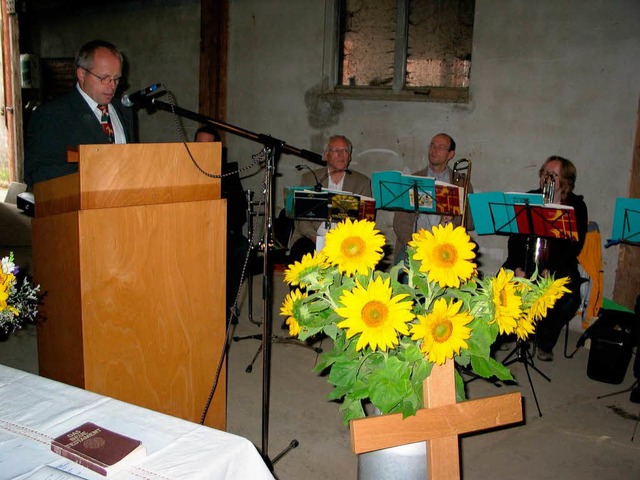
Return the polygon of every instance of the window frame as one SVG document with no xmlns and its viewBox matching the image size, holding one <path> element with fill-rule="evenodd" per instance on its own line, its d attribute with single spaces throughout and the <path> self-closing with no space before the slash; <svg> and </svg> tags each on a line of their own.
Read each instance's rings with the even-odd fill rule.
<svg viewBox="0 0 640 480">
<path fill-rule="evenodd" d="M 396 0 L 398 11 L 394 49 L 394 76 L 392 89 L 385 88 L 361 86 L 344 86 L 339 84 L 340 38 L 341 0 L 327 0 L 325 10 L 325 26 L 323 60 L 323 90 L 326 95 L 347 99 L 398 101 L 434 102 L 449 103 L 470 103 L 470 87 L 418 87 L 408 88 L 404 87 L 407 64 L 408 30 L 409 16 L 409 0 Z"/>
</svg>

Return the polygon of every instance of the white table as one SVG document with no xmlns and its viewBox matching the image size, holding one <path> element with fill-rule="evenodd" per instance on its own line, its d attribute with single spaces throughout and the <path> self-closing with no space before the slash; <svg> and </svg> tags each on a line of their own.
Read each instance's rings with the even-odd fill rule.
<svg viewBox="0 0 640 480">
<path fill-rule="evenodd" d="M 204 480 L 229 479 L 274 479 L 253 444 L 244 438 L 136 406 L 24 372 L 0 364 L 0 479 L 27 479 L 46 464 L 90 480 L 106 478 L 61 457 L 50 450 L 51 439 L 85 422 L 89 421 L 109 429 L 143 441 L 147 449 L 147 458 L 136 465 L 111 477 L 118 480 L 133 479 L 169 480 L 176 479 L 200 479 Z M 58 478 L 53 476 L 43 476 L 43 469 L 38 472 L 37 478 Z"/>
</svg>

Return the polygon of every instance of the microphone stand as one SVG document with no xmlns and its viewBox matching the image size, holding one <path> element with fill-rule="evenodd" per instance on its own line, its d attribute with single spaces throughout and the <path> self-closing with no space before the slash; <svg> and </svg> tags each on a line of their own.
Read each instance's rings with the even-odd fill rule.
<svg viewBox="0 0 640 480">
<path fill-rule="evenodd" d="M 288 145 L 283 141 L 265 134 L 258 134 L 227 123 L 216 120 L 211 118 L 153 98 L 145 97 L 139 102 L 144 106 L 157 108 L 216 128 L 264 145 L 258 157 L 265 161 L 264 208 L 264 218 L 263 241 L 264 248 L 263 263 L 263 309 L 262 340 L 263 363 L 262 408 L 262 437 L 261 454 L 269 469 L 273 472 L 273 466 L 280 458 L 298 445 L 298 441 L 294 439 L 284 451 L 279 454 L 271 461 L 268 455 L 270 393 L 271 377 L 271 349 L 272 327 L 272 299 L 269 246 L 272 236 L 274 194 L 273 185 L 277 163 L 282 153 L 292 154 L 318 164 L 325 165 L 320 155 L 310 151 L 296 148 Z"/>
</svg>

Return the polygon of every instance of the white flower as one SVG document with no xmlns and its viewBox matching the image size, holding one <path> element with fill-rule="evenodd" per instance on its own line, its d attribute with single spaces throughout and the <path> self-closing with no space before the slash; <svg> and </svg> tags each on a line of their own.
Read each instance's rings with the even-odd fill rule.
<svg viewBox="0 0 640 480">
<path fill-rule="evenodd" d="M 16 272 L 16 266 L 14 262 L 12 257 L 3 257 L 1 261 L 2 268 L 2 272 L 5 274 L 15 274 Z"/>
</svg>

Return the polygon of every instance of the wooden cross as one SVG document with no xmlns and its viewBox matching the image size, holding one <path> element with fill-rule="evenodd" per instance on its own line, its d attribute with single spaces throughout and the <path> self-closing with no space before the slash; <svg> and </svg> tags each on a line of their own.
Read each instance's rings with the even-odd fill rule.
<svg viewBox="0 0 640 480">
<path fill-rule="evenodd" d="M 353 452 L 357 454 L 427 440 L 427 468 L 429 480 L 451 480 L 460 478 L 460 467 L 458 443 L 458 434 L 493 428 L 522 421 L 523 417 L 520 392 L 456 403 L 454 368 L 454 360 L 447 360 L 443 366 L 434 365 L 430 376 L 424 381 L 423 392 L 425 407 L 414 416 L 403 419 L 401 414 L 375 416 L 351 421 L 351 442 Z"/>
</svg>

